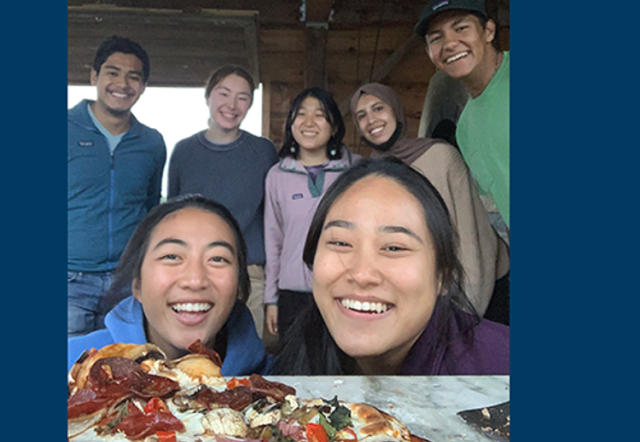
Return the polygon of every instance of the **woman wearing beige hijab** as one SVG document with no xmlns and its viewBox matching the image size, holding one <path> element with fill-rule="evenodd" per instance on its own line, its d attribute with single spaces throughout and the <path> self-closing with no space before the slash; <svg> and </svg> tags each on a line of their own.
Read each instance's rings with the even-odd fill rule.
<svg viewBox="0 0 640 442">
<path fill-rule="evenodd" d="M 476 185 L 459 151 L 445 140 L 422 138 L 412 139 L 407 137 L 407 125 L 401 100 L 391 88 L 378 83 L 370 83 L 359 88 L 351 99 L 351 111 L 356 127 L 367 144 L 375 150 L 370 157 L 394 156 L 422 172 L 440 193 L 446 204 L 459 235 L 459 252 L 465 275 L 464 289 L 479 315 L 509 325 L 509 265 L 508 246 L 492 227 L 490 219 L 480 199 Z"/>
</svg>

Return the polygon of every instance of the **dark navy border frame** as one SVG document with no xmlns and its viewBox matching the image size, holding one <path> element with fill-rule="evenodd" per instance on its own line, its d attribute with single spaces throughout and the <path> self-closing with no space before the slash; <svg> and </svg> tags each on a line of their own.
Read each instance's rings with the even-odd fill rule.
<svg viewBox="0 0 640 442">
<path fill-rule="evenodd" d="M 512 311 L 512 441 L 626 439 L 623 435 L 635 425 L 633 410 L 638 397 L 636 355 L 640 336 L 636 324 L 640 290 L 636 281 L 640 259 L 636 207 L 640 201 L 637 169 L 640 143 L 634 132 L 639 125 L 637 56 L 639 7 L 628 3 L 571 1 L 543 3 L 513 1 L 511 5 L 511 47 Z M 63 152 L 66 138 L 67 3 L 56 1 L 3 4 L 2 53 L 3 144 L 1 162 L 4 247 L 1 265 L 4 281 L 2 335 L 5 344 L 1 378 L 9 417 L 5 416 L 2 439 L 21 440 L 39 434 L 52 440 L 64 440 L 66 387 L 66 286 L 63 278 L 66 255 L 66 165 Z"/>
</svg>

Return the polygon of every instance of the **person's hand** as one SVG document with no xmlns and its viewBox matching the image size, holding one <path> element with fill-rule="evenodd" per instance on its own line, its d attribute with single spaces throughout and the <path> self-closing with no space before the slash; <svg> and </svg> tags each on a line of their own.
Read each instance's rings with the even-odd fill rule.
<svg viewBox="0 0 640 442">
<path fill-rule="evenodd" d="M 267 328 L 270 333 L 274 335 L 278 334 L 278 328 L 277 324 L 278 314 L 278 309 L 277 305 L 267 305 L 265 313 L 265 321 Z"/>
</svg>

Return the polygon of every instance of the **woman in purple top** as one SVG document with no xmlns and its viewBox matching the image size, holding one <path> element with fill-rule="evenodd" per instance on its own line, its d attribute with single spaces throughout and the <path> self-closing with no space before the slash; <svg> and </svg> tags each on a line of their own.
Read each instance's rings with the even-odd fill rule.
<svg viewBox="0 0 640 442">
<path fill-rule="evenodd" d="M 293 101 L 285 125 L 285 137 L 280 153 L 281 160 L 271 168 L 266 177 L 265 190 L 265 210 L 264 214 L 266 263 L 265 270 L 265 303 L 266 307 L 265 322 L 270 333 L 283 337 L 290 325 L 311 298 L 311 273 L 302 260 L 302 251 L 308 229 L 319 202 L 330 184 L 360 156 L 353 154 L 341 143 L 346 129 L 338 106 L 327 90 L 315 87 L 303 90 Z"/>
<path fill-rule="evenodd" d="M 457 236 L 445 204 L 437 191 L 423 175 L 397 159 L 386 158 L 379 160 L 364 159 L 342 174 L 328 189 L 313 218 L 303 253 L 304 262 L 313 270 L 313 302 L 294 323 L 277 357 L 274 373 L 301 375 L 509 375 L 509 327 L 479 318 L 462 289 L 463 271 L 457 256 Z"/>
</svg>

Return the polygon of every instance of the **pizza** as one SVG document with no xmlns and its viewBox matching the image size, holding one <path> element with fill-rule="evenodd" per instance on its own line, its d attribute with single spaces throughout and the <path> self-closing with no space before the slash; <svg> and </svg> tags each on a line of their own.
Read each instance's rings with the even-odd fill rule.
<svg viewBox="0 0 640 442">
<path fill-rule="evenodd" d="M 222 364 L 219 355 L 197 341 L 189 347 L 190 354 L 175 360 L 168 360 L 160 348 L 152 344 L 141 345 L 117 343 L 102 348 L 85 351 L 68 373 L 68 439 L 73 442 L 97 441 L 112 442 L 238 442 L 426 442 L 413 434 L 396 418 L 370 405 L 346 402 L 338 399 L 298 398 L 293 387 L 253 374 L 245 378 L 224 378 L 219 370 Z"/>
</svg>

